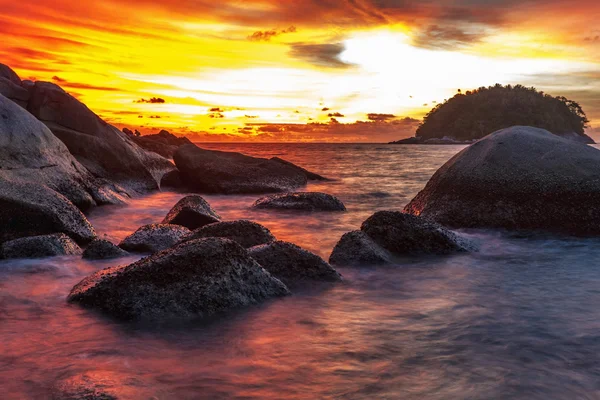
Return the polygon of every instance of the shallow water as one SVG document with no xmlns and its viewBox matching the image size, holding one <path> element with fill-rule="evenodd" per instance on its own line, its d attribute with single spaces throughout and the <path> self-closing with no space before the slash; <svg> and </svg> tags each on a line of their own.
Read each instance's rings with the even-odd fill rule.
<svg viewBox="0 0 600 400">
<path fill-rule="evenodd" d="M 93 271 L 115 262 L 87 262 L 71 257 L 36 260 L 4 261 L 0 264 L 0 399 L 49 398 L 53 387 L 63 379 L 92 380 L 124 399 L 232 399 L 375 399 L 600 399 L 600 240 L 511 235 L 500 232 L 466 232 L 480 245 L 479 253 L 405 260 L 400 265 L 374 268 L 339 268 L 345 279 L 341 284 L 316 287 L 217 319 L 156 325 L 122 324 L 64 301 L 72 285 Z M 307 189 L 333 193 L 345 202 L 349 212 L 313 214 L 250 210 L 256 196 L 205 196 L 225 219 L 248 218 L 266 225 L 280 239 L 292 241 L 327 258 L 341 234 L 357 228 L 374 210 L 401 209 L 423 186 L 436 169 L 460 149 L 456 146 L 316 145 L 204 145 L 262 156 L 279 156 L 333 178 L 333 182 L 310 184 Z M 145 223 L 159 222 L 182 194 L 159 193 L 134 201 L 127 207 L 103 207 L 89 215 L 98 232 L 116 242 Z M 119 260 L 125 264 L 136 258 Z"/>
</svg>

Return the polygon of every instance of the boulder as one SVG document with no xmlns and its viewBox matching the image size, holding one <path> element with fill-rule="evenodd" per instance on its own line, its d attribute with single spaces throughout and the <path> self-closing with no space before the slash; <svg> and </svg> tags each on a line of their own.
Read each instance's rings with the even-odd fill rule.
<svg viewBox="0 0 600 400">
<path fill-rule="evenodd" d="M 184 186 L 180 173 L 176 168 L 175 170 L 168 172 L 164 174 L 161 180 L 160 185 L 161 189 L 165 188 L 168 189 L 175 189 L 180 188 Z"/>
<path fill-rule="evenodd" d="M 280 241 L 270 243 L 253 247 L 248 250 L 250 255 L 264 268 L 287 285 L 291 287 L 297 286 L 307 282 L 321 281 L 332 282 L 341 280 L 341 275 L 328 263 L 318 256 L 291 243 Z"/>
<path fill-rule="evenodd" d="M 341 238 L 334 248 L 330 256 L 329 261 L 332 265 L 338 265 L 355 266 L 384 264 L 392 262 L 393 256 L 379 245 L 365 233 L 359 230 L 346 233 Z"/>
<path fill-rule="evenodd" d="M 183 145 L 174 153 L 174 160 L 184 182 L 192 190 L 205 193 L 214 193 L 231 194 L 281 192 L 288 191 L 298 187 L 306 185 L 308 179 L 306 173 L 294 167 L 271 160 L 247 156 L 239 153 L 206 150 L 193 145 Z"/>
<path fill-rule="evenodd" d="M 3 78 L 8 80 L 15 84 L 20 85 L 21 85 L 21 80 L 19 76 L 9 67 L 8 66 L 1 63 L 0 64 L 0 78 Z"/>
<path fill-rule="evenodd" d="M 118 246 L 127 251 L 145 253 L 154 253 L 171 247 L 192 233 L 189 229 L 179 225 L 159 224 L 149 224 L 141 227 L 135 232 L 124 239 Z"/>
<path fill-rule="evenodd" d="M 106 201 L 97 194 L 105 189 L 105 185 L 94 178 L 70 153 L 66 146 L 50 132 L 48 128 L 29 113 L 5 97 L 0 95 L 0 177 L 7 179 L 24 181 L 47 186 L 62 194 L 80 208 L 84 209 Z"/>
<path fill-rule="evenodd" d="M 145 149 L 156 153 L 167 158 L 173 158 L 174 153 L 180 146 L 193 143 L 188 138 L 184 137 L 178 137 L 165 130 L 161 130 L 158 134 L 139 136 L 134 136 L 133 139 L 138 145 Z"/>
<path fill-rule="evenodd" d="M 25 237 L 4 242 L 1 247 L 1 253 L 3 258 L 39 258 L 66 255 L 81 255 L 83 250 L 70 238 L 66 235 L 62 233 L 48 235 Z"/>
<path fill-rule="evenodd" d="M 317 174 L 309 171 L 286 160 L 282 159 L 278 157 L 272 157 L 270 160 L 290 167 L 301 173 L 305 174 L 308 180 L 325 181 L 329 181 L 329 179 L 320 175 Z"/>
<path fill-rule="evenodd" d="M 257 200 L 253 206 L 254 208 L 265 209 L 300 210 L 309 211 L 346 211 L 346 208 L 340 200 L 333 196 L 328 194 L 316 192 L 294 192 L 292 193 L 287 193 L 271 195 Z"/>
<path fill-rule="evenodd" d="M 266 227 L 254 222 L 246 220 L 239 220 L 235 221 L 220 222 L 207 225 L 194 231 L 191 235 L 183 240 L 191 240 L 210 237 L 217 237 L 226 238 L 234 241 L 246 248 L 268 243 L 275 241 L 276 239 Z"/>
<path fill-rule="evenodd" d="M 95 233 L 90 223 L 77 207 L 72 204 L 66 197 L 47 187 L 39 184 L 12 181 L 0 178 L 0 243 L 22 237 L 60 233 L 64 233 L 79 243 L 84 244 L 95 238 Z"/>
<path fill-rule="evenodd" d="M 428 218 L 453 228 L 501 228 L 513 230 L 535 230 L 576 235 L 600 235 L 600 151 L 592 147 L 564 139 L 544 130 L 525 126 L 516 126 L 495 132 L 460 152 L 445 164 L 435 173 L 426 186 L 405 208 L 406 212 Z"/>
<path fill-rule="evenodd" d="M 97 309 L 114 317 L 125 320 L 206 317 L 244 306 L 259 303 L 269 298 L 287 295 L 289 291 L 286 286 L 263 269 L 241 246 L 230 240 L 218 238 L 208 238 L 187 242 L 145 258 L 128 266 L 120 266 L 101 270 L 86 278 L 74 287 L 68 297 L 68 301 Z"/>
<path fill-rule="evenodd" d="M 191 195 L 183 198 L 172 208 L 162 222 L 162 224 L 169 224 L 180 225 L 192 230 L 215 222 L 219 222 L 221 218 L 201 196 L 197 195 Z"/>
<path fill-rule="evenodd" d="M 113 244 L 113 243 L 107 240 L 101 239 L 95 239 L 89 244 L 83 253 L 83 258 L 91 260 L 98 260 L 118 258 L 125 257 L 129 255 L 129 253 Z"/>
<path fill-rule="evenodd" d="M 172 162 L 154 153 L 147 152 L 134 143 L 127 135 L 105 122 L 78 100 L 53 83 L 36 81 L 30 91 L 30 97 L 27 108 L 29 112 L 47 125 L 50 129 L 67 147 L 72 155 L 96 177 L 107 179 L 126 189 L 131 196 L 159 188 L 159 182 L 164 174 L 174 169 Z"/>
</svg>

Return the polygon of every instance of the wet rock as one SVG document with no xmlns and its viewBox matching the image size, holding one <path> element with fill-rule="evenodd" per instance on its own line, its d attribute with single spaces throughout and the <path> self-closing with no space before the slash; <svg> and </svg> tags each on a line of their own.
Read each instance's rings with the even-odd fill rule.
<svg viewBox="0 0 600 400">
<path fill-rule="evenodd" d="M 79 243 L 84 244 L 95 238 L 95 233 L 90 223 L 77 207 L 72 204 L 68 199 L 55 191 L 43 185 L 11 181 L 0 178 L 0 243 L 23 237 L 60 233 L 64 233 Z"/>
<path fill-rule="evenodd" d="M 492 133 L 459 153 L 438 170 L 423 189 L 405 208 L 406 212 L 424 217 L 453 228 L 501 228 L 515 230 L 537 230 L 567 234 L 596 236 L 600 234 L 600 179 L 600 151 L 592 147 L 561 138 L 545 130 L 530 127 L 517 126 Z"/>
<path fill-rule="evenodd" d="M 340 200 L 333 196 L 328 194 L 316 192 L 295 192 L 291 193 L 277 194 L 261 198 L 256 201 L 253 206 L 254 208 L 267 209 L 299 210 L 310 211 L 347 211 L 344 205 Z"/>
<path fill-rule="evenodd" d="M 345 265 L 349 266 L 366 265 L 374 265 L 385 264 L 391 262 L 393 258 L 391 254 L 376 243 L 366 234 L 361 231 L 354 231 L 344 234 L 334 248 L 330 256 L 329 261 L 332 265 Z"/>
<path fill-rule="evenodd" d="M 210 237 L 218 237 L 230 239 L 236 242 L 246 248 L 268 243 L 275 241 L 276 239 L 266 227 L 254 222 L 246 220 L 239 220 L 235 221 L 220 222 L 207 225 L 194 231 L 191 235 L 183 240 L 191 240 Z"/>
<path fill-rule="evenodd" d="M 309 171 L 286 160 L 282 159 L 278 157 L 272 157 L 270 160 L 290 167 L 306 175 L 308 180 L 326 181 L 330 180 L 327 178 L 322 176 L 315 173 Z"/>
<path fill-rule="evenodd" d="M 81 248 L 70 238 L 64 234 L 60 233 L 58 234 L 45 235 L 39 236 L 25 237 L 5 242 L 1 245 L 1 253 L 3 258 L 39 258 L 66 255 L 78 255 L 82 254 Z"/>
<path fill-rule="evenodd" d="M 261 302 L 269 298 L 287 295 L 289 291 L 283 283 L 273 277 L 248 255 L 247 251 L 231 240 L 218 238 L 208 238 L 186 242 L 143 259 L 128 266 L 114 267 L 99 271 L 85 279 L 75 286 L 68 297 L 68 301 L 97 309 L 117 318 L 127 320 L 201 317 L 205 317 L 237 308 Z"/>
<path fill-rule="evenodd" d="M 466 251 L 471 247 L 468 241 L 437 224 L 416 216 L 400 212 L 390 211 L 380 211 L 368 218 L 361 226 L 361 230 L 380 246 L 395 255 L 419 254 L 450 254 L 455 252 Z"/>
<path fill-rule="evenodd" d="M 91 242 L 88 246 L 83 253 L 83 259 L 96 260 L 111 259 L 116 258 L 125 257 L 129 255 L 129 253 L 122 249 L 118 247 L 110 241 L 102 239 L 96 239 Z"/>
<path fill-rule="evenodd" d="M 341 280 L 341 275 L 328 263 L 318 256 L 291 243 L 280 241 L 270 243 L 253 247 L 249 249 L 250 255 L 261 265 L 274 276 L 279 279 L 287 285 L 291 287 L 297 286 L 310 281 L 321 281 L 332 282 Z"/>
<path fill-rule="evenodd" d="M 158 189 L 160 180 L 165 173 L 175 169 L 171 162 L 155 153 L 147 152 L 134 143 L 126 134 L 102 120 L 82 103 L 53 83 L 36 81 L 30 92 L 31 96 L 27 106 L 28 111 L 48 126 L 54 135 L 58 137 L 67 147 L 72 155 L 96 177 L 109 180 L 124 188 L 132 195 Z"/>
<path fill-rule="evenodd" d="M 205 150 L 193 145 L 180 146 L 174 156 L 174 160 L 185 184 L 192 190 L 205 193 L 239 194 L 244 193 L 263 193 L 288 191 L 306 184 L 308 179 L 306 174 L 298 169 L 275 161 L 247 156 L 239 153 Z"/>
<path fill-rule="evenodd" d="M 192 230 L 215 222 L 219 222 L 221 218 L 201 196 L 197 195 L 191 195 L 183 198 L 172 208 L 162 222 L 162 224 L 169 224 L 180 225 Z"/>
<path fill-rule="evenodd" d="M 130 252 L 151 253 L 157 252 L 171 247 L 182 240 L 192 232 L 189 229 L 179 225 L 159 224 L 149 224 L 141 227 L 135 232 L 124 239 L 118 246 L 123 249 Z"/>
<path fill-rule="evenodd" d="M 180 188 L 184 186 L 180 173 L 177 169 L 172 171 L 168 172 L 162 177 L 160 184 L 161 189 L 164 188 Z"/>
<path fill-rule="evenodd" d="M 178 137 L 165 130 L 161 130 L 158 134 L 141 136 L 134 136 L 134 141 L 140 146 L 145 149 L 156 153 L 167 158 L 172 158 L 177 149 L 181 146 L 192 143 L 187 137 Z"/>
</svg>

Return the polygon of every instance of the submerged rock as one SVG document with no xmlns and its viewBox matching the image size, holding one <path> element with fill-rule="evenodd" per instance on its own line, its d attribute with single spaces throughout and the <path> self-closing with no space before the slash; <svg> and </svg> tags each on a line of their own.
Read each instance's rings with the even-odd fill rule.
<svg viewBox="0 0 600 400">
<path fill-rule="evenodd" d="M 205 199 L 198 195 L 191 195 L 183 198 L 172 208 L 162 222 L 162 224 L 169 224 L 180 225 L 192 230 L 215 222 L 219 222 L 222 218 L 212 208 L 209 203 L 204 200 Z"/>
<path fill-rule="evenodd" d="M 295 192 L 291 193 L 277 194 L 258 199 L 253 206 L 254 208 L 269 209 L 301 210 L 308 211 L 346 211 L 346 208 L 340 200 L 333 196 L 325 193 L 313 192 Z"/>
<path fill-rule="evenodd" d="M 102 239 L 96 239 L 90 243 L 83 253 L 83 258 L 86 259 L 95 260 L 110 259 L 124 257 L 129 255 L 129 253 L 122 249 L 118 247 L 110 241 Z"/>
<path fill-rule="evenodd" d="M 230 239 L 236 242 L 246 248 L 268 243 L 275 241 L 276 239 L 266 227 L 254 222 L 246 220 L 239 220 L 235 221 L 220 222 L 207 225 L 194 231 L 194 232 L 183 240 L 191 240 L 210 237 L 218 237 Z"/>
<path fill-rule="evenodd" d="M 600 235 L 600 151 L 592 147 L 561 138 L 544 130 L 530 127 L 516 126 L 495 132 L 460 152 L 437 171 L 424 188 L 405 208 L 406 212 L 428 218 L 453 228 L 500 228 L 522 230 L 537 230 L 578 235 Z"/>
<path fill-rule="evenodd" d="M 328 263 L 318 256 L 291 243 L 280 241 L 270 243 L 253 247 L 249 249 L 250 255 L 262 266 L 274 276 L 290 287 L 297 286 L 310 281 L 321 281 L 332 282 L 342 280 L 341 275 Z"/>
<path fill-rule="evenodd" d="M 82 254 L 81 248 L 70 238 L 64 233 L 20 238 L 3 243 L 0 251 L 3 258 L 39 258 L 66 255 L 78 255 Z"/>
<path fill-rule="evenodd" d="M 388 263 L 392 261 L 392 255 L 380 246 L 364 232 L 360 231 L 354 231 L 344 234 L 334 248 L 330 256 L 329 261 L 332 265 L 375 265 Z"/>
<path fill-rule="evenodd" d="M 55 191 L 43 185 L 11 181 L 0 178 L 0 243 L 23 237 L 60 233 L 64 233 L 79 243 L 84 244 L 89 242 L 96 237 L 94 230 L 89 222 L 79 209 L 72 204 L 68 199 Z"/>
<path fill-rule="evenodd" d="M 149 224 L 141 227 L 135 232 L 124 239 L 118 246 L 127 251 L 145 253 L 154 253 L 166 249 L 175 245 L 191 233 L 189 229 L 179 225 L 163 224 Z"/>
<path fill-rule="evenodd" d="M 282 192 L 306 185 L 308 179 L 306 173 L 299 169 L 282 163 L 266 159 L 251 157 L 239 153 L 205 150 L 193 145 L 186 145 L 179 148 L 174 156 L 174 161 L 181 174 L 183 181 L 190 189 L 206 193 L 219 193 L 228 194 Z"/>
<path fill-rule="evenodd" d="M 187 242 L 145 258 L 128 266 L 114 267 L 99 271 L 86 278 L 74 287 L 68 297 L 68 301 L 95 308 L 117 318 L 126 320 L 201 317 L 205 317 L 237 308 L 261 302 L 269 298 L 288 295 L 289 291 L 286 286 L 267 272 L 240 246 L 231 240 L 218 238 L 208 238 Z"/>
</svg>

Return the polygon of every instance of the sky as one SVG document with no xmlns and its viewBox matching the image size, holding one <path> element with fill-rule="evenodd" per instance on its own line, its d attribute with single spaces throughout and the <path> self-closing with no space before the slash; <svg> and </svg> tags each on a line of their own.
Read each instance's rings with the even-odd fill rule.
<svg viewBox="0 0 600 400">
<path fill-rule="evenodd" d="M 24 79 L 54 81 L 110 123 L 152 134 L 162 128 L 197 141 L 249 141 L 384 142 L 412 136 L 422 117 L 437 104 L 461 91 L 498 83 L 531 85 L 550 94 L 565 96 L 581 103 L 592 123 L 588 133 L 600 139 L 600 77 L 600 1 L 596 0 L 253 0 L 139 0 L 127 2 L 119 0 L 32 0 L 28 1 L 0 0 L 0 61 L 12 67 Z"/>
</svg>

